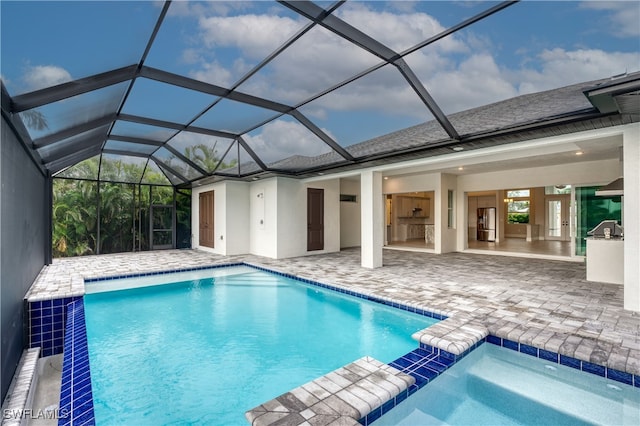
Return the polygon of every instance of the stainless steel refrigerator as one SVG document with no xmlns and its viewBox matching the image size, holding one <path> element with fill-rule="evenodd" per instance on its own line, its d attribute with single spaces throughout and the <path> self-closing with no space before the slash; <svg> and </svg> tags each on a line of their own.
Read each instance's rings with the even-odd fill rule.
<svg viewBox="0 0 640 426">
<path fill-rule="evenodd" d="M 489 241 L 494 242 L 496 238 L 496 208 L 477 208 L 477 240 L 482 241 Z"/>
</svg>

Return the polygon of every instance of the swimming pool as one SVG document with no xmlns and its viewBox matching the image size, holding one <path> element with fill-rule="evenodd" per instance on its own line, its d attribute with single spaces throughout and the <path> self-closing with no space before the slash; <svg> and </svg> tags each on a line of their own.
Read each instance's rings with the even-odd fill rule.
<svg viewBox="0 0 640 426">
<path fill-rule="evenodd" d="M 190 273 L 189 280 L 153 286 L 153 282 L 171 282 L 167 275 L 136 279 L 131 282 L 98 282 L 86 284 L 85 310 L 95 414 L 97 424 L 148 424 L 187 423 L 233 425 L 245 425 L 244 411 L 368 354 L 386 363 L 417 347 L 411 336 L 414 332 L 432 325 L 437 320 L 362 299 L 348 296 L 289 278 L 248 267 L 235 267 Z M 137 282 L 143 287 L 128 289 Z"/>
<path fill-rule="evenodd" d="M 589 424 L 640 425 L 640 389 L 558 364 L 549 362 L 491 344 L 485 343 L 375 422 L 375 426 L 394 425 L 461 425 L 465 424 L 486 425 L 585 425 Z"/>
</svg>

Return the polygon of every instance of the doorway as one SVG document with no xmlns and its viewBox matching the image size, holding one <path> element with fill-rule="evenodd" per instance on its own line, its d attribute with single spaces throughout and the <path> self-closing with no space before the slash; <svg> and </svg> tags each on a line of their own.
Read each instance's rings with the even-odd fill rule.
<svg viewBox="0 0 640 426">
<path fill-rule="evenodd" d="M 199 245 L 211 248 L 214 248 L 214 191 L 207 191 L 199 194 Z"/>
<path fill-rule="evenodd" d="M 307 238 L 307 251 L 324 250 L 324 189 L 307 188 L 307 225 L 308 229 Z"/>
<path fill-rule="evenodd" d="M 545 206 L 545 240 L 558 241 L 570 241 L 570 217 L 569 213 L 570 195 L 557 195 L 555 196 L 547 196 L 545 199 L 546 208 Z"/>
</svg>

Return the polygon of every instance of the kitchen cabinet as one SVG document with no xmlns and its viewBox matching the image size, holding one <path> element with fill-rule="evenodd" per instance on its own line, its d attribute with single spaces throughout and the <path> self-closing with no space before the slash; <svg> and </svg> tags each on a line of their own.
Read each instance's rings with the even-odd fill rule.
<svg viewBox="0 0 640 426">
<path fill-rule="evenodd" d="M 398 196 L 397 198 L 398 202 L 398 217 L 415 217 L 428 218 L 430 215 L 430 199 L 422 197 Z"/>
</svg>

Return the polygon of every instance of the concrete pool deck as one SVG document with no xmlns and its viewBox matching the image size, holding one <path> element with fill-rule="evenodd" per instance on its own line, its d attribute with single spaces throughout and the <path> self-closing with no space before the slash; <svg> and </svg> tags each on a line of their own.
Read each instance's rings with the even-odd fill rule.
<svg viewBox="0 0 640 426">
<path fill-rule="evenodd" d="M 623 286 L 585 281 L 585 265 L 581 263 L 460 253 L 437 254 L 384 250 L 384 267 L 375 269 L 361 268 L 359 248 L 334 253 L 278 260 L 254 256 L 221 256 L 198 250 L 177 250 L 107 255 L 54 260 L 53 264 L 45 267 L 27 295 L 29 301 L 83 295 L 83 278 L 90 278 L 238 262 L 246 262 L 305 278 L 446 315 L 448 319 L 415 336 L 423 343 L 454 353 L 461 353 L 478 340 L 489 334 L 636 375 L 640 375 L 640 314 L 623 310 Z"/>
</svg>

